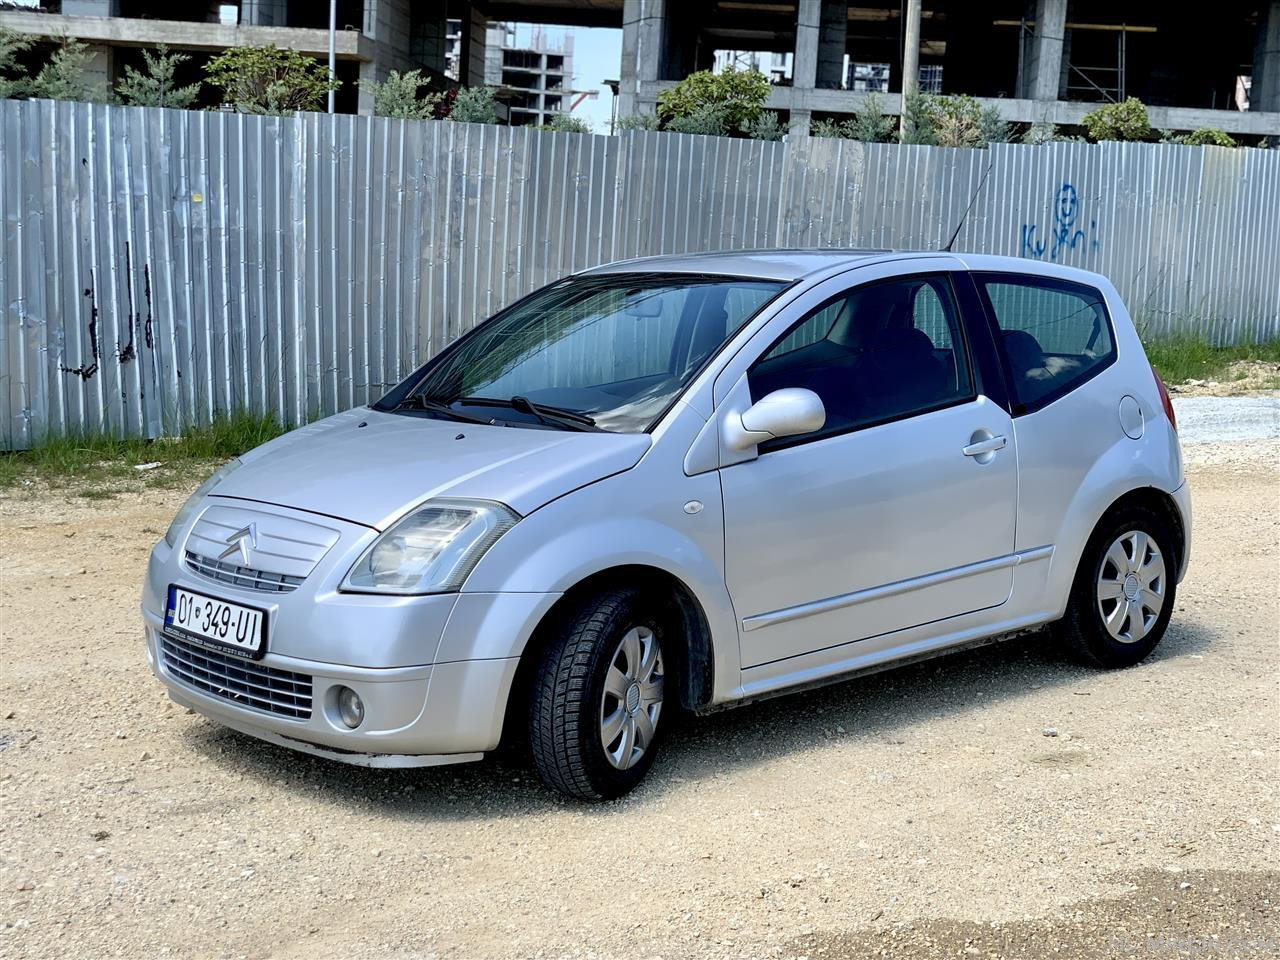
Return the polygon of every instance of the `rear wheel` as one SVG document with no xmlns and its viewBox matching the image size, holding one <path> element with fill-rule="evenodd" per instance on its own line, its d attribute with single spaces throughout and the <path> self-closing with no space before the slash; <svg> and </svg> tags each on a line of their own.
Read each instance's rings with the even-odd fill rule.
<svg viewBox="0 0 1280 960">
<path fill-rule="evenodd" d="M 1168 523 L 1156 513 L 1141 506 L 1125 506 L 1113 512 L 1100 523 L 1085 548 L 1062 627 L 1066 644 L 1079 660 L 1103 667 L 1124 667 L 1140 662 L 1157 646 L 1165 631 L 1175 602 L 1177 558 L 1173 550 L 1175 539 Z"/>
<path fill-rule="evenodd" d="M 630 791 L 642 779 L 655 758 L 666 695 L 662 623 L 641 592 L 623 587 L 591 597 L 567 618 L 544 652 L 534 681 L 529 716 L 531 749 L 537 770 L 547 785 L 569 796 L 589 800 L 609 800 Z"/>
</svg>

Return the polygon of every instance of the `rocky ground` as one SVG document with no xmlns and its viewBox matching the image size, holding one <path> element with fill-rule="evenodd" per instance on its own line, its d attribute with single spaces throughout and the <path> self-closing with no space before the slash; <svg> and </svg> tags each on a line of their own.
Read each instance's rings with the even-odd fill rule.
<svg viewBox="0 0 1280 960">
<path fill-rule="evenodd" d="M 228 732 L 170 703 L 145 667 L 136 602 L 145 554 L 183 498 L 183 491 L 96 500 L 19 490 L 0 499 L 0 957 L 873 957 L 1275 956 L 1280 953 L 1280 714 L 1276 698 L 1280 624 L 1280 449 L 1263 406 L 1260 427 L 1227 441 L 1212 438 L 1220 418 L 1187 411 L 1184 432 L 1195 499 L 1194 557 L 1167 638 L 1149 662 L 1108 674 L 1065 663 L 1042 635 L 678 725 L 645 786 L 619 803 L 589 808 L 548 793 L 518 757 L 423 771 L 369 771 L 312 759 Z"/>
</svg>

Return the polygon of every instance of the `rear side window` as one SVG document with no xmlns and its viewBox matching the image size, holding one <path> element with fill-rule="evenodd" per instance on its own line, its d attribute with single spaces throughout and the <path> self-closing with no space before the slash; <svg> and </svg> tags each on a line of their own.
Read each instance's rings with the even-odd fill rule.
<svg viewBox="0 0 1280 960">
<path fill-rule="evenodd" d="M 1115 360 L 1115 344 L 1103 295 L 1095 288 L 1067 281 L 1022 275 L 981 273 L 973 275 L 997 324 L 1000 351 L 1019 412 L 1030 412 L 1051 403 L 1090 379 Z"/>
</svg>

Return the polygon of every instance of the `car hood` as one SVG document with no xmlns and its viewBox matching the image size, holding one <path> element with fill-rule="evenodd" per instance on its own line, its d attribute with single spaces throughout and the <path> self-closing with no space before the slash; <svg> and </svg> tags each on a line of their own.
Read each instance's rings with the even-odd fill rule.
<svg viewBox="0 0 1280 960">
<path fill-rule="evenodd" d="M 482 425 L 357 408 L 296 430 L 243 455 L 241 465 L 214 488 L 211 495 L 272 503 L 358 522 L 384 530 L 410 507 L 429 498 L 445 496 L 488 499 L 505 503 L 523 515 L 574 489 L 634 466 L 651 445 L 649 435 L 567 431 Z"/>
</svg>

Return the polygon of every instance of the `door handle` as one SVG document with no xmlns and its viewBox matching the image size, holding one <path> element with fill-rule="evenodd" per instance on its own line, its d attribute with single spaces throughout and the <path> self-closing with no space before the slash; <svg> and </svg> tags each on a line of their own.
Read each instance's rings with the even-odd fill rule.
<svg viewBox="0 0 1280 960">
<path fill-rule="evenodd" d="M 993 454 L 1007 445 L 1007 438 L 1003 435 L 989 435 L 982 439 L 977 439 L 962 448 L 962 452 L 965 456 L 979 458 L 985 455 Z M 978 462 L 987 462 L 983 459 Z"/>
</svg>

